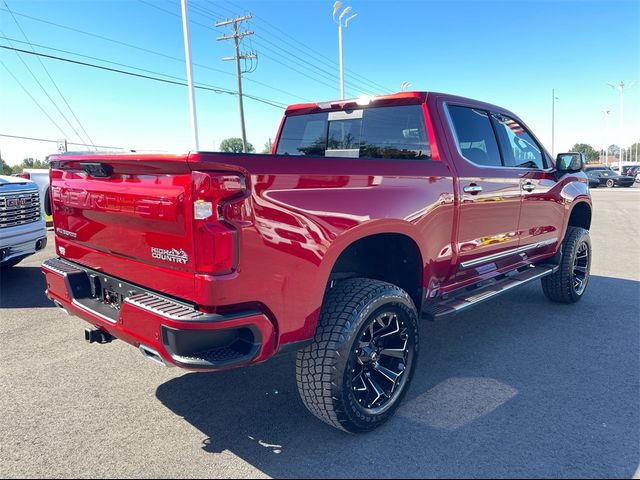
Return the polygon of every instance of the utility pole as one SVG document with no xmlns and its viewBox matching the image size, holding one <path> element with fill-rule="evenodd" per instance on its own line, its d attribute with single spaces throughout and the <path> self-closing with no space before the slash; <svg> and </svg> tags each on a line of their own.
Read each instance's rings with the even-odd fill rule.
<svg viewBox="0 0 640 480">
<path fill-rule="evenodd" d="M 181 0 L 181 7 L 183 30 L 185 57 L 190 111 L 192 134 L 192 146 L 197 152 L 199 149 L 199 145 L 197 120 L 194 89 L 193 82 L 193 77 L 189 31 L 188 15 L 187 0 Z"/>
<path fill-rule="evenodd" d="M 251 72 L 255 70 L 252 60 L 257 59 L 257 55 L 255 52 L 245 53 L 240 53 L 240 42 L 243 38 L 254 34 L 254 31 L 239 31 L 239 24 L 252 19 L 251 13 L 243 17 L 238 17 L 215 23 L 215 27 L 221 27 L 232 24 L 233 26 L 233 34 L 225 35 L 217 38 L 218 41 L 234 40 L 235 50 L 235 57 L 224 57 L 222 61 L 236 61 L 236 66 L 238 86 L 238 91 L 243 147 L 243 152 L 247 154 L 247 144 L 244 115 L 242 85 L 242 74 Z M 240 60 L 251 60 L 251 68 L 242 70 Z"/>
</svg>

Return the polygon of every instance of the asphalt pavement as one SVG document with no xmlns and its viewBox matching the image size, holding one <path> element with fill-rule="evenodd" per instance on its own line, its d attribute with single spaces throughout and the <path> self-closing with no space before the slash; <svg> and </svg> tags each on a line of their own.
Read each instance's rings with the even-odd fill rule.
<svg viewBox="0 0 640 480">
<path fill-rule="evenodd" d="M 640 459 L 640 189 L 636 189 L 594 190 L 593 248 L 595 253 L 590 284 L 584 300 L 573 306 L 550 304 L 536 282 L 450 320 L 422 324 L 421 335 L 423 347 L 412 386 L 396 417 L 375 432 L 360 436 L 342 433 L 316 420 L 302 405 L 295 386 L 294 355 L 283 356 L 254 367 L 212 374 L 166 369 L 144 359 L 137 350 L 119 341 L 105 346 L 87 345 L 83 338 L 84 322 L 53 307 L 44 295 L 45 285 L 38 265 L 54 254 L 53 245 L 0 276 L 0 477 L 296 477 L 548 477 L 631 478 L 637 472 Z"/>
</svg>

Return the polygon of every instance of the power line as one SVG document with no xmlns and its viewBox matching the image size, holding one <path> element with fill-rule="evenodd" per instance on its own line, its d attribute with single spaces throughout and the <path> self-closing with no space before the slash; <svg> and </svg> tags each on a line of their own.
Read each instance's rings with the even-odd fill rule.
<svg viewBox="0 0 640 480">
<path fill-rule="evenodd" d="M 0 59 L 0 63 L 7 71 L 24 91 L 38 107 L 43 113 L 55 126 L 61 133 L 64 138 L 67 138 L 66 134 L 58 124 L 49 114 L 42 106 L 37 100 L 36 98 L 32 96 L 28 90 L 3 62 Z"/>
<path fill-rule="evenodd" d="M 31 44 L 34 46 L 45 49 L 77 56 L 127 68 L 165 77 L 178 80 L 183 80 L 182 78 L 164 73 L 141 68 L 130 65 L 112 61 L 97 57 L 85 55 L 70 51 L 46 46 L 38 44 Z M 244 94 L 244 96 L 258 101 L 266 101 L 280 108 L 285 108 L 286 104 L 273 100 L 257 96 Z M 237 94 L 234 91 L 225 89 L 201 82 L 196 83 L 205 87 L 217 88 L 221 91 L 217 93 L 228 93 Z M 27 43 L 22 41 L 4 36 L 0 36 L 0 38 L 18 43 Z M 64 59 L 72 62 L 74 61 L 70 59 Z"/>
<path fill-rule="evenodd" d="M 0 133 L 0 137 L 5 137 L 19 139 L 35 141 L 54 143 L 57 143 L 57 140 L 46 139 L 33 137 L 21 136 L 16 135 L 4 134 Z M 90 144 L 82 143 L 71 142 L 67 142 L 68 144 L 75 145 L 86 146 L 100 148 L 107 148 L 112 149 L 127 150 L 124 148 L 120 147 L 106 146 Z"/>
<path fill-rule="evenodd" d="M 11 50 L 27 54 L 56 60 L 103 70 L 135 77 L 147 79 L 169 84 L 184 86 L 188 85 L 185 82 L 165 79 L 149 75 L 145 75 L 119 69 L 112 68 L 62 57 L 46 54 L 39 52 L 33 52 L 4 45 L 0 45 L 0 48 Z M 237 92 L 214 86 L 198 85 L 194 88 L 210 91 L 221 94 L 237 95 Z M 251 95 L 243 95 L 246 97 L 254 100 L 263 103 L 282 109 L 285 109 L 286 105 L 255 96 Z"/>
<path fill-rule="evenodd" d="M 30 74 L 33 79 L 58 112 L 82 142 L 82 139 L 74 127 L 69 121 L 65 114 L 61 110 L 57 104 L 49 94 L 38 78 L 26 62 L 19 53 L 17 49 L 15 49 L 14 52 L 20 61 Z M 63 131 L 61 127 L 57 127 L 64 132 L 63 134 L 65 138 L 69 138 L 66 132 Z M 22 87 L 27 91 L 25 86 L 21 84 Z M 5 34 L 1 30 L 0 33 Z M 44 109 L 41 105 L 41 109 L 45 110 Z"/>
<path fill-rule="evenodd" d="M 15 15 L 31 20 L 74 32 L 89 36 L 147 53 L 158 56 L 178 62 L 183 63 L 185 59 L 176 57 L 157 51 L 97 34 L 47 20 L 14 11 Z M 305 101 L 309 101 L 307 99 L 259 81 L 252 79 L 246 79 L 252 82 L 261 85 L 265 87 Z M 223 70 L 213 68 L 202 64 L 194 63 L 193 65 L 204 69 L 227 75 L 234 75 Z M 0 7 L 0 11 L 7 11 L 6 9 Z M 205 27 L 212 29 L 210 26 Z M 203 23 L 201 26 L 205 26 Z"/>
<path fill-rule="evenodd" d="M 266 50 L 280 57 L 281 61 L 286 59 L 281 56 L 284 54 L 294 58 L 292 59 L 286 58 L 287 61 L 293 63 L 306 69 L 313 69 L 318 72 L 309 72 L 312 74 L 319 75 L 324 78 L 332 81 L 336 79 L 334 74 L 295 54 L 287 50 L 272 42 L 260 34 L 256 34 L 261 40 L 281 51 L 277 52 L 273 49 L 257 41 L 254 43 L 262 49 L 260 50 Z M 198 5 L 193 5 L 194 12 L 203 16 L 210 18 L 225 18 L 225 17 L 213 11 Z M 333 88 L 333 86 L 324 82 L 319 81 L 317 77 L 304 73 L 299 70 L 273 58 L 265 54 L 264 56 L 273 60 L 287 68 L 296 72 L 314 81 Z M 352 82 L 347 82 L 354 90 L 362 90 L 362 86 L 357 85 Z M 144 3 L 148 3 L 144 0 L 138 0 Z M 200 22 L 195 24 L 203 26 Z M 166 12 L 170 13 L 163 9 L 158 8 Z M 363 90 L 369 90 L 368 87 Z"/>
<path fill-rule="evenodd" d="M 326 86 L 333 88 L 332 85 L 322 81 L 315 77 L 270 56 L 265 54 L 261 54 L 266 58 L 268 58 L 281 65 L 304 76 L 309 79 Z M 207 18 L 216 19 L 216 18 L 226 20 L 224 16 L 208 10 L 201 6 L 193 3 L 190 8 L 193 12 Z M 173 16 L 179 17 L 180 15 L 163 8 L 144 0 L 137 0 L 140 2 L 158 10 Z M 214 30 L 211 26 L 192 20 L 191 21 L 192 23 L 206 29 Z M 334 80 L 332 74 L 321 70 L 322 75 L 330 80 Z M 261 45 L 260 46 L 264 49 L 277 55 L 281 55 L 279 53 L 268 47 Z M 290 62 L 300 64 L 300 63 L 289 59 L 285 59 Z M 311 64 L 307 63 L 308 66 L 315 67 Z M 290 55 L 286 50 L 284 52 Z"/>
<path fill-rule="evenodd" d="M 261 53 L 262 56 L 271 60 L 307 78 L 330 88 L 334 88 L 334 86 L 326 82 L 286 63 L 284 61 L 295 63 L 298 63 L 287 58 L 278 59 L 265 53 Z M 215 19 L 216 18 L 225 19 L 226 17 L 222 16 L 193 3 L 190 8 L 196 13 L 206 17 Z M 262 49 L 272 52 L 276 55 L 281 55 L 272 49 L 261 44 Z M 209 26 L 197 22 L 195 24 L 211 30 Z M 158 9 L 163 11 L 172 15 L 177 15 L 164 9 L 158 7 Z M 148 3 L 144 0 L 138 0 L 144 3 Z M 329 80 L 334 80 L 334 78 L 330 76 Z M 203 10 L 199 12 L 197 9 Z M 322 78 L 326 78 L 326 76 Z"/>
<path fill-rule="evenodd" d="M 63 53 L 106 63 L 144 72 L 180 80 L 183 78 L 175 76 L 141 68 L 126 64 L 120 63 L 94 56 L 86 55 L 71 51 L 47 46 L 40 44 L 33 43 L 30 45 L 40 48 L 61 53 Z M 16 43 L 26 44 L 28 42 L 21 41 L 16 39 L 3 36 L 0 36 L 0 39 L 2 39 Z"/>
<path fill-rule="evenodd" d="M 256 36 L 262 40 L 259 41 L 263 41 L 293 58 L 297 59 L 299 64 L 304 67 L 313 69 L 317 71 L 317 73 L 312 72 L 310 73 L 319 74 L 330 80 L 334 80 L 336 79 L 335 75 L 330 72 L 319 67 L 297 55 L 294 54 L 267 39 L 261 35 L 257 34 Z M 352 82 L 345 82 L 346 84 L 351 86 L 351 88 L 357 90 L 362 88 Z M 256 45 L 261 46 L 261 48 L 266 48 L 272 52 L 276 53 L 275 51 L 256 42 Z"/>
<path fill-rule="evenodd" d="M 288 58 L 282 58 L 278 60 L 266 54 L 261 55 L 268 58 L 279 64 L 308 78 L 311 80 L 326 86 L 333 88 L 333 85 L 326 83 L 315 77 L 285 63 L 280 60 L 285 60 L 305 68 L 313 68 L 317 69 L 322 77 L 329 80 L 335 80 L 334 76 L 330 73 L 283 49 L 265 39 L 265 41 L 273 45 L 281 50 L 286 54 L 299 60 L 292 60 Z M 205 17 L 214 19 L 218 18 L 227 20 L 224 16 L 217 14 L 198 5 L 194 4 L 190 8 L 195 13 Z M 179 16 L 179 15 L 156 5 L 151 4 L 145 0 L 137 0 L 140 2 L 150 6 L 158 10 L 173 16 Z M 283 55 L 270 48 L 257 42 L 255 43 L 263 49 L 273 53 L 275 55 Z M 207 29 L 213 30 L 213 28 L 200 22 L 192 21 L 194 24 Z M 359 89 L 356 85 L 354 88 Z"/>
<path fill-rule="evenodd" d="M 336 68 L 337 66 L 336 62 L 328 57 L 299 40 L 262 17 L 258 15 L 254 15 L 256 19 L 257 19 L 268 26 L 272 29 L 277 31 L 289 38 L 315 55 L 317 60 L 332 68 Z M 367 83 L 376 89 L 380 89 L 383 93 L 392 91 L 392 90 L 375 82 L 370 80 L 366 77 L 357 73 L 350 69 L 346 69 L 344 70 L 353 77 L 357 77 L 361 79 L 360 81 Z M 302 52 L 300 48 L 294 46 L 289 42 L 275 34 L 271 33 L 272 36 Z M 239 8 L 239 5 L 227 0 L 228 3 Z M 221 5 L 216 5 L 221 8 L 226 8 Z"/>
<path fill-rule="evenodd" d="M 166 14 L 180 18 L 181 15 L 166 9 L 146 0 L 138 0 L 139 2 Z M 226 20 L 226 18 L 220 15 L 207 15 L 204 8 L 196 4 L 191 4 L 190 9 L 195 13 L 205 17 L 217 17 L 220 19 Z M 309 101 L 307 99 L 276 88 L 255 80 L 247 79 L 247 80 L 273 89 L 305 101 Z M 190 22 L 196 25 L 209 30 L 215 31 L 215 29 L 209 25 L 191 19 Z M 224 71 L 211 68 L 203 65 L 198 66 L 229 75 L 229 72 Z M 286 65 L 278 62 L 288 68 L 291 68 Z M 307 77 L 313 80 L 316 79 L 312 77 Z M 170 0 L 166 0 L 170 3 Z"/>
<path fill-rule="evenodd" d="M 93 141 L 82 123 L 78 118 L 76 114 L 68 102 L 66 98 L 42 61 L 38 56 L 37 58 L 40 64 L 44 70 L 60 96 L 76 121 L 84 133 L 90 144 L 94 143 Z M 11 15 L 15 23 L 18 27 L 25 39 L 29 44 L 33 51 L 33 47 L 29 39 L 13 12 L 9 7 L 6 0 L 2 0 L 5 6 Z M 75 129 L 74 128 L 74 132 L 80 137 Z"/>
</svg>

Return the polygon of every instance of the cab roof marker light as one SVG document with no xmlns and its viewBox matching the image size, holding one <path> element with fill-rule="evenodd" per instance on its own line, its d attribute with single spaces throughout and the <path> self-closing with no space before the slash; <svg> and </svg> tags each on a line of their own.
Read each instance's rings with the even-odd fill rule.
<svg viewBox="0 0 640 480">
<path fill-rule="evenodd" d="M 370 104 L 373 98 L 367 95 L 361 95 L 356 101 L 357 105 L 362 106 L 366 106 Z"/>
</svg>

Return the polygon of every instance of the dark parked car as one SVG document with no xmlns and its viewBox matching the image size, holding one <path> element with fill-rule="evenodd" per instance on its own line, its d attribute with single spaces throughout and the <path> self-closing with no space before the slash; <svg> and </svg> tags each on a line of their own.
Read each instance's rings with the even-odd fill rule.
<svg viewBox="0 0 640 480">
<path fill-rule="evenodd" d="M 589 179 L 590 186 L 595 183 L 596 179 L 599 183 L 599 186 L 606 186 L 610 188 L 616 186 L 625 187 L 629 187 L 633 185 L 635 178 L 631 176 L 623 175 L 619 175 L 618 173 L 607 167 L 586 167 L 585 172 Z"/>
<path fill-rule="evenodd" d="M 600 178 L 598 174 L 586 172 L 589 185 L 589 188 L 596 188 L 600 186 Z"/>
</svg>

